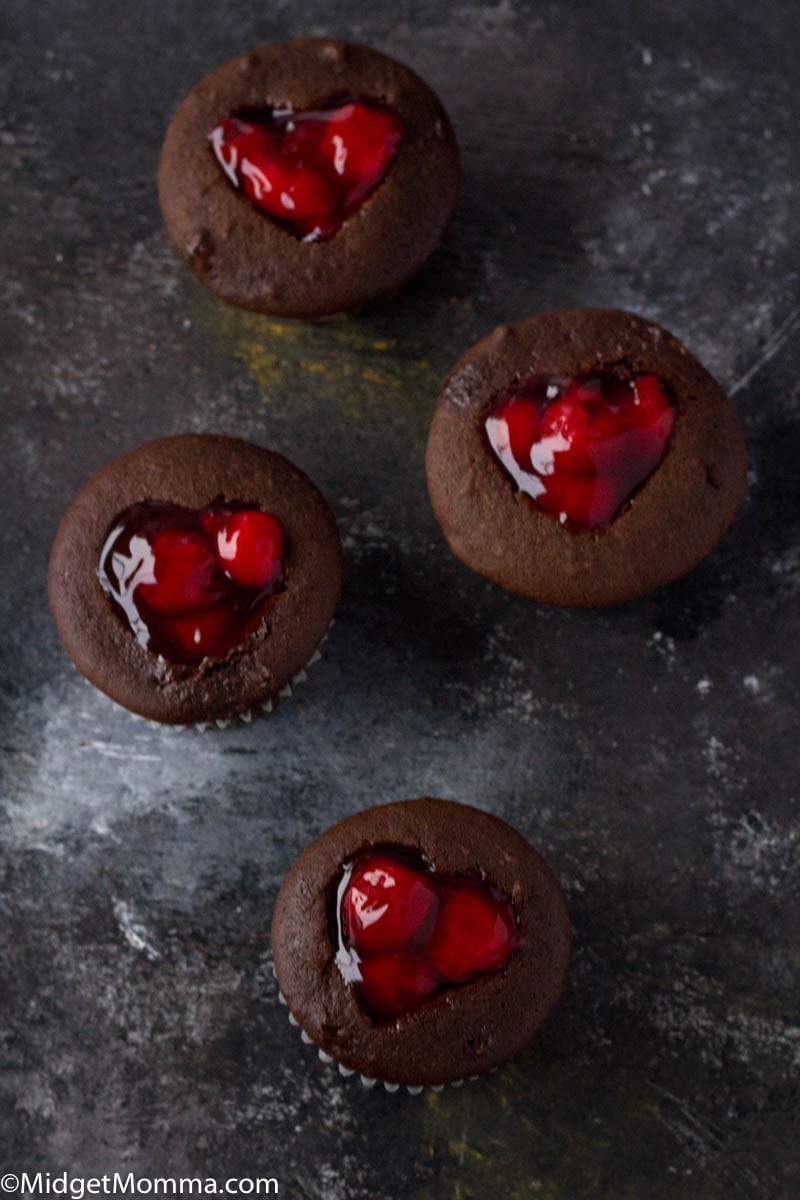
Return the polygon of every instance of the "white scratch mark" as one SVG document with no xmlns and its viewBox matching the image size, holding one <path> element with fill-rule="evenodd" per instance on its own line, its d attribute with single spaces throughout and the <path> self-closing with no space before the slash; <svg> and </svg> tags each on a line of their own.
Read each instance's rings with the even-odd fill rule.
<svg viewBox="0 0 800 1200">
<path fill-rule="evenodd" d="M 145 926 L 137 920 L 133 911 L 127 903 L 116 898 L 113 902 L 113 911 L 123 937 L 134 950 L 145 954 L 150 961 L 157 961 L 162 956 L 154 944 Z"/>
<path fill-rule="evenodd" d="M 733 397 L 750 383 L 757 373 L 779 352 L 796 328 L 800 326 L 800 305 L 791 312 L 786 320 L 766 343 L 762 352 L 751 366 L 729 389 L 729 396 Z"/>
<path fill-rule="evenodd" d="M 676 1138 L 697 1163 L 704 1166 L 724 1151 L 724 1138 L 722 1132 L 708 1120 L 700 1117 L 679 1097 L 649 1080 L 649 1087 L 659 1096 L 661 1101 L 656 1107 L 656 1115 L 661 1122 Z M 737 1163 L 737 1167 L 755 1188 L 759 1186 L 759 1180 L 746 1164 Z"/>
<path fill-rule="evenodd" d="M 657 1113 L 662 1122 L 677 1136 L 679 1140 L 694 1152 L 694 1157 L 703 1162 L 707 1161 L 707 1151 L 709 1147 L 717 1151 L 722 1148 L 722 1138 L 719 1130 L 697 1116 L 683 1100 L 659 1085 L 649 1081 L 650 1088 L 663 1100 L 667 1101 L 667 1110 L 672 1108 L 679 1114 L 680 1120 L 670 1119 L 662 1104 L 658 1106 Z"/>
<path fill-rule="evenodd" d="M 160 755 L 133 752 L 129 747 L 125 747 L 97 740 L 88 743 L 88 747 L 107 757 L 127 760 L 157 762 L 161 761 Z"/>
</svg>

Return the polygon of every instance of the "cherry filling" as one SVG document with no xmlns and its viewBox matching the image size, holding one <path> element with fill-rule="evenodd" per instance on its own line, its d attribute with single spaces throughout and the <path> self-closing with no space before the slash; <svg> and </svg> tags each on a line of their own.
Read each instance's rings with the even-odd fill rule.
<svg viewBox="0 0 800 1200">
<path fill-rule="evenodd" d="M 285 576 L 285 543 L 281 523 L 272 515 L 248 504 L 219 500 L 202 509 L 191 509 L 158 500 L 133 504 L 118 516 L 103 545 L 98 572 L 99 581 L 142 645 L 175 662 L 196 665 L 206 657 L 221 658 L 238 645 L 259 625 L 270 597 L 283 588 Z"/>
<path fill-rule="evenodd" d="M 373 850 L 359 856 L 345 867 L 337 895 L 338 938 L 337 963 L 346 981 L 356 988 L 360 1001 L 369 1014 L 379 1020 L 393 1018 L 416 1009 L 446 989 L 462 985 L 479 976 L 505 967 L 518 942 L 518 931 L 510 899 L 481 879 L 437 873 L 421 857 L 396 850 Z"/>
<path fill-rule="evenodd" d="M 360 98 L 351 98 L 329 107 L 295 113 L 289 109 L 248 112 L 223 118 L 210 135 L 211 146 L 219 164 L 234 187 L 241 188 L 259 209 L 285 225 L 305 241 L 330 239 L 383 180 L 402 140 L 403 128 L 399 117 L 388 106 Z"/>
<path fill-rule="evenodd" d="M 609 371 L 573 378 L 533 377 L 506 389 L 496 397 L 485 425 L 491 447 L 520 489 L 533 498 L 539 508 L 580 529 L 608 526 L 626 500 L 653 473 L 663 456 L 674 425 L 675 411 L 667 392 L 667 386 L 653 374 L 642 374 L 627 378 Z"/>
</svg>

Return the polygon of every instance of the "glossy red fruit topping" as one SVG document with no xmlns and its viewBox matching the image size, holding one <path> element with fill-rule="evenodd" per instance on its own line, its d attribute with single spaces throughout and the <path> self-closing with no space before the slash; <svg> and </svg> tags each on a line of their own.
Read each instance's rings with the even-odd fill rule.
<svg viewBox="0 0 800 1200">
<path fill-rule="evenodd" d="M 450 893 L 444 900 L 427 952 L 429 961 L 442 977 L 451 982 L 461 982 L 483 972 L 497 970 L 505 964 L 508 956 L 508 948 L 515 938 L 516 932 L 512 913 L 507 901 L 478 884 L 473 885 L 465 884 L 459 891 Z"/>
<path fill-rule="evenodd" d="M 241 641 L 242 633 L 234 613 L 217 604 L 213 607 L 173 617 L 164 633 L 169 655 L 173 660 L 188 663 L 195 663 L 205 658 L 224 657 L 228 650 Z"/>
<path fill-rule="evenodd" d="M 343 931 L 348 943 L 364 954 L 376 954 L 426 942 L 429 937 L 439 906 L 439 900 L 429 876 L 411 868 L 386 854 L 375 854 L 360 860 L 353 868 L 341 908 Z"/>
<path fill-rule="evenodd" d="M 346 868 L 338 892 L 339 943 L 337 961 L 346 981 L 356 987 L 362 1005 L 376 1020 L 387 1020 L 410 1012 L 447 989 L 464 984 L 485 973 L 504 968 L 517 944 L 518 934 L 510 900 L 481 879 L 435 873 L 420 856 L 392 850 L 376 850 L 363 854 Z"/>
<path fill-rule="evenodd" d="M 329 239 L 383 181 L 404 134 L 399 116 L 385 105 L 355 97 L 326 108 L 298 112 L 271 110 L 224 117 L 211 134 L 211 146 L 220 166 L 234 187 L 241 188 L 255 205 L 305 240 Z"/>
<path fill-rule="evenodd" d="M 561 522 L 582 529 L 608 526 L 622 506 L 660 464 L 674 426 L 675 412 L 665 384 L 652 373 L 627 378 L 607 371 L 576 378 L 535 377 L 506 389 L 495 400 L 485 426 L 490 445 L 519 488 L 533 498 L 539 508 L 558 517 Z"/>
<path fill-rule="evenodd" d="M 271 597 L 284 586 L 286 548 L 282 529 L 275 516 L 240 502 L 217 501 L 198 511 L 159 501 L 149 501 L 131 506 L 119 515 L 103 546 L 97 577 L 143 646 L 175 662 L 196 665 L 206 658 L 222 658 L 243 642 L 261 622 Z"/>
<path fill-rule="evenodd" d="M 417 1008 L 442 988 L 442 978 L 421 952 L 395 951 L 364 960 L 360 964 L 361 979 L 358 986 L 361 998 L 366 1007 L 378 1017 L 389 1018 Z"/>
<path fill-rule="evenodd" d="M 284 555 L 283 531 L 279 521 L 271 514 L 256 510 L 244 510 L 233 514 L 217 531 L 216 542 L 217 558 L 223 565 L 229 577 L 242 586 L 260 588 L 269 587 L 282 572 L 282 563 Z"/>
<path fill-rule="evenodd" d="M 158 613 L 171 615 L 208 607 L 215 604 L 224 595 L 224 582 L 220 576 L 219 565 L 206 536 L 187 530 L 165 528 L 156 533 L 151 545 L 153 583 L 138 584 L 139 597 Z"/>
</svg>

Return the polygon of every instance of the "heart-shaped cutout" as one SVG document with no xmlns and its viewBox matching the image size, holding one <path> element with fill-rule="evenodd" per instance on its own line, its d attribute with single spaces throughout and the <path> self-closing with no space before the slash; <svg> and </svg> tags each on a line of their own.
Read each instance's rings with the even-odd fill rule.
<svg viewBox="0 0 800 1200">
<path fill-rule="evenodd" d="M 504 390 L 495 400 L 484 426 L 492 449 L 522 491 L 529 495 L 539 508 L 558 517 L 561 523 L 583 529 L 607 527 L 623 505 L 661 463 L 674 425 L 675 413 L 666 385 L 651 373 L 626 378 L 607 371 L 573 378 L 537 376 Z"/>
<path fill-rule="evenodd" d="M 220 658 L 245 640 L 262 619 L 268 599 L 283 587 L 285 572 L 285 538 L 279 521 L 271 514 L 240 502 L 217 501 L 198 511 L 158 500 L 132 505 L 117 517 L 102 549 L 97 577 L 140 644 L 172 661 L 195 665 L 207 657 Z"/>
<path fill-rule="evenodd" d="M 462 985 L 485 973 L 504 968 L 518 942 L 518 932 L 510 900 L 483 880 L 435 872 L 420 856 L 377 850 L 365 853 L 345 868 L 338 892 L 338 964 L 346 981 L 355 986 L 364 1008 L 379 1021 L 393 1018 L 415 1009 L 444 990 Z"/>
<path fill-rule="evenodd" d="M 271 110 L 238 113 L 222 119 L 210 135 L 211 146 L 219 164 L 233 186 L 241 189 L 260 210 L 306 241 L 330 239 L 384 180 L 402 139 L 403 129 L 399 116 L 387 106 L 360 98 L 351 98 L 329 107 L 305 111 Z"/>
</svg>

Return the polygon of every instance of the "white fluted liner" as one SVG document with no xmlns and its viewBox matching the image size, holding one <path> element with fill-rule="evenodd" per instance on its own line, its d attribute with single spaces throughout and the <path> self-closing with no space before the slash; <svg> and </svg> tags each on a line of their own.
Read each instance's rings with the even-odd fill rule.
<svg viewBox="0 0 800 1200">
<path fill-rule="evenodd" d="M 398 1083 L 374 1078 L 358 1073 L 361 1084 L 366 1089 L 371 1089 L 380 1083 L 388 1094 L 403 1090 L 412 1095 L 417 1095 L 427 1090 L 440 1094 L 445 1088 L 446 1084 L 430 1085 L 402 1085 Z M 292 1026 L 299 1029 L 302 1042 L 307 1045 L 315 1046 L 319 1060 L 322 1064 L 335 1066 L 342 1077 L 347 1078 L 356 1074 L 355 1070 L 346 1066 L 320 1047 L 316 1046 L 309 1034 L 301 1027 L 298 1020 L 289 1009 L 287 1018 Z M 278 989 L 278 999 L 280 1004 L 288 1007 L 288 1003 L 282 992 Z M 449 1082 L 451 1087 L 459 1087 L 463 1085 L 464 1079 Z M 474 1074 L 468 1078 L 474 1080 L 480 1077 Z M 272 970 L 275 976 L 274 964 Z"/>
<path fill-rule="evenodd" d="M 180 733 L 190 729 L 203 733 L 210 728 L 225 729 L 240 723 L 250 724 L 261 713 L 270 714 L 278 707 L 280 700 L 290 698 L 296 688 L 306 681 L 308 669 L 320 660 L 322 647 L 327 642 L 330 631 L 334 624 L 332 619 L 325 635 L 308 661 L 276 695 L 230 718 L 218 718 L 207 721 L 190 724 L 169 724 L 152 720 L 126 709 L 127 714 L 132 720 L 141 721 L 171 733 Z M 91 687 L 90 683 L 84 676 L 84 682 Z"/>
</svg>

